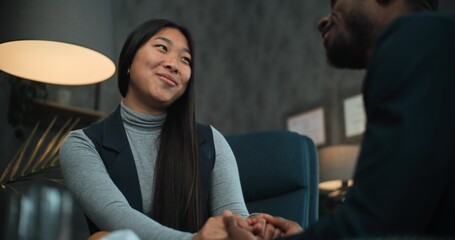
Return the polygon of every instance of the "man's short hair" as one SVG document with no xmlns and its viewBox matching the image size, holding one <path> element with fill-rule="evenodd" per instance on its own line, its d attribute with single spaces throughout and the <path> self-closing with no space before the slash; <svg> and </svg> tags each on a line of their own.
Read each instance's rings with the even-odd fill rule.
<svg viewBox="0 0 455 240">
<path fill-rule="evenodd" d="M 407 0 L 407 2 L 413 10 L 418 11 L 437 11 L 437 10 L 439 6 L 439 0 Z"/>
</svg>

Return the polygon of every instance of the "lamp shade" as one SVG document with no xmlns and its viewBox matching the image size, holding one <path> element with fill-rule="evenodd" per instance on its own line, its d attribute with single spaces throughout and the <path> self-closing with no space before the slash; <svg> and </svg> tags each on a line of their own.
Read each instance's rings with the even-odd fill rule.
<svg viewBox="0 0 455 240">
<path fill-rule="evenodd" d="M 338 145 L 334 146 L 330 146 L 326 147 L 320 149 L 318 153 L 319 163 L 319 182 L 325 182 L 329 181 L 333 183 L 333 181 L 337 181 L 337 184 L 341 184 L 339 180 L 346 181 L 352 179 L 352 177 L 357 159 L 359 152 L 359 146 L 355 145 Z"/>
<path fill-rule="evenodd" d="M 113 31 L 112 4 L 110 0 L 80 0 L 76 1 L 64 0 L 1 0 L 0 5 L 0 70 L 22 78 L 48 83 L 66 85 L 80 85 L 96 83 L 110 78 L 115 73 L 115 64 L 111 59 L 113 55 Z"/>
</svg>

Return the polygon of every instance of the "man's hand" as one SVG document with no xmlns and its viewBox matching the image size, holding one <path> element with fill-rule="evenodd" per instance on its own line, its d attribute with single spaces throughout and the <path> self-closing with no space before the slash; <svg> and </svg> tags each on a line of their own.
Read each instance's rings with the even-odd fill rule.
<svg viewBox="0 0 455 240">
<path fill-rule="evenodd" d="M 273 224 L 276 228 L 280 228 L 282 232 L 282 236 L 289 236 L 300 233 L 304 231 L 302 227 L 297 223 L 280 217 L 274 217 L 270 215 L 266 214 L 265 213 L 263 217 L 264 217 L 268 224 Z"/>
</svg>

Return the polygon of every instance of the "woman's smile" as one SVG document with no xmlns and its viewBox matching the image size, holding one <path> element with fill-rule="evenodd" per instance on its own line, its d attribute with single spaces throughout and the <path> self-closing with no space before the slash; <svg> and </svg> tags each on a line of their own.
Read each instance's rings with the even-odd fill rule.
<svg viewBox="0 0 455 240">
<path fill-rule="evenodd" d="M 172 76 L 168 74 L 162 73 L 158 73 L 156 74 L 159 78 L 159 79 L 163 81 L 166 85 L 173 86 L 178 86 L 179 82 Z"/>
</svg>

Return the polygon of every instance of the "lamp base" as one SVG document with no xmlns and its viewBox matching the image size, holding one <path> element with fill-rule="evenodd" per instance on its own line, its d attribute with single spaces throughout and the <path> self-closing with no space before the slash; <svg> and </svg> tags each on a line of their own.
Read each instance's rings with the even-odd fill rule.
<svg viewBox="0 0 455 240">
<path fill-rule="evenodd" d="M 352 180 L 342 180 L 338 181 L 332 181 L 328 182 L 320 183 L 320 207 L 319 212 L 320 216 L 333 213 L 342 205 L 345 200 L 346 195 L 349 189 L 353 184 Z"/>
</svg>

